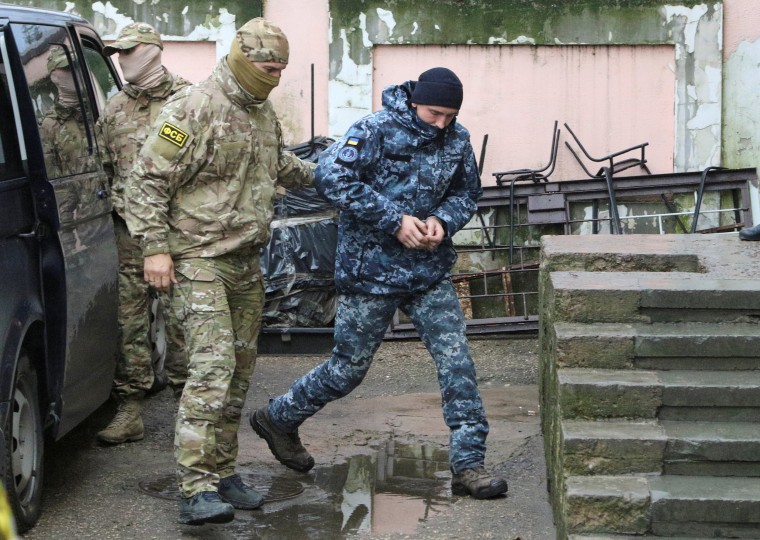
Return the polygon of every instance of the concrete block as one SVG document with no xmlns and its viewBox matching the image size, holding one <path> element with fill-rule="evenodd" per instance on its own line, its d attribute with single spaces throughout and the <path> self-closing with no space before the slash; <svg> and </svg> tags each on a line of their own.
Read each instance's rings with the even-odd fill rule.
<svg viewBox="0 0 760 540">
<path fill-rule="evenodd" d="M 733 371 L 662 371 L 657 373 L 662 386 L 662 404 L 668 406 L 733 407 L 760 407 L 760 371 L 749 371 L 745 372 Z"/>
<path fill-rule="evenodd" d="M 640 325 L 636 327 L 635 346 L 635 353 L 637 357 L 719 357 L 744 357 L 757 359 L 757 367 L 760 367 L 760 325 L 747 323 L 743 324 L 691 323 L 660 323 L 649 325 Z"/>
<path fill-rule="evenodd" d="M 623 370 L 585 369 L 558 369 L 558 376 L 560 413 L 563 418 L 655 418 L 658 409 L 662 404 L 662 387 L 656 372 Z"/>
<path fill-rule="evenodd" d="M 591 477 L 569 477 L 566 482 L 566 497 L 564 511 L 564 518 L 568 533 L 611 533 L 644 534 L 648 531 L 650 519 L 649 514 L 650 502 L 648 484 L 646 478 L 626 476 L 595 476 Z"/>
<path fill-rule="evenodd" d="M 557 362 L 560 367 L 577 367 L 619 369 L 634 369 L 634 357 L 636 329 L 634 325 L 617 323 L 605 324 L 589 324 L 560 322 L 555 324 L 556 354 Z"/>
<path fill-rule="evenodd" d="M 660 473 L 667 441 L 664 430 L 655 422 L 609 421 L 585 421 L 563 420 L 562 425 L 562 446 L 565 474 L 569 476 L 576 475 L 612 475 L 642 473 Z"/>
<path fill-rule="evenodd" d="M 743 524 L 757 527 L 760 523 L 760 478 L 704 477 L 676 476 L 651 477 L 650 483 L 652 510 L 652 521 L 660 523 L 710 523 L 714 526 L 721 524 Z"/>
<path fill-rule="evenodd" d="M 663 459 L 673 462 L 684 461 L 697 462 L 760 462 L 760 428 L 757 424 L 746 422 L 672 422 L 666 421 L 661 423 L 661 428 L 668 440 Z"/>
</svg>

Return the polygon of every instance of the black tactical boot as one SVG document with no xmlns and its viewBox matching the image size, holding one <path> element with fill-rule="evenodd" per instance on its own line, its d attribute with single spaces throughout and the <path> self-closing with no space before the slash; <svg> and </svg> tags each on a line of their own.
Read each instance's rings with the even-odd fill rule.
<svg viewBox="0 0 760 540">
<path fill-rule="evenodd" d="M 506 493 L 508 490 L 507 482 L 502 478 L 496 477 L 487 472 L 482 466 L 477 468 L 465 469 L 458 474 L 454 474 L 451 483 L 451 487 L 453 495 L 470 495 L 475 498 L 482 499 L 494 497 Z"/>
<path fill-rule="evenodd" d="M 269 418 L 267 407 L 266 406 L 251 413 L 249 417 L 250 425 L 257 434 L 266 441 L 275 458 L 285 466 L 299 472 L 308 472 L 314 465 L 314 460 L 303 446 L 301 442 L 297 431 L 288 433 L 276 427 Z"/>
<path fill-rule="evenodd" d="M 232 505 L 222 500 L 217 492 L 209 491 L 197 493 L 197 494 L 189 498 L 181 497 L 179 504 L 179 523 L 190 525 L 201 525 L 205 523 L 226 523 L 234 520 L 234 509 Z"/>
<path fill-rule="evenodd" d="M 223 500 L 231 504 L 235 509 L 250 510 L 258 508 L 263 504 L 263 496 L 258 492 L 249 486 L 245 484 L 237 473 L 219 480 L 218 491 Z"/>
</svg>

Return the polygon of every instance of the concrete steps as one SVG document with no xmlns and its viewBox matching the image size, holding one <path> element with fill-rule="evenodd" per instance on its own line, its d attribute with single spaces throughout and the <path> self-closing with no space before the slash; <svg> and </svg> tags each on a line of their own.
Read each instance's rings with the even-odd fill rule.
<svg viewBox="0 0 760 540">
<path fill-rule="evenodd" d="M 569 475 L 659 474 L 701 476 L 735 476 L 760 477 L 760 435 L 757 424 L 746 422 L 614 421 L 581 421 L 567 420 L 562 422 L 561 445 L 565 472 Z"/>
<path fill-rule="evenodd" d="M 621 369 L 687 369 L 753 370 L 760 369 L 760 325 L 751 323 L 733 323 L 729 330 L 726 323 L 610 323 L 585 324 L 561 321 L 556 323 L 553 328 L 558 367 L 597 367 Z"/>
<path fill-rule="evenodd" d="M 739 322 L 760 320 L 760 291 L 755 283 L 748 279 L 711 278 L 696 273 L 676 272 L 592 272 L 556 271 L 551 274 L 551 288 L 546 291 L 552 295 L 553 308 L 556 320 L 570 322 L 665 322 L 690 321 Z"/>
<path fill-rule="evenodd" d="M 540 284 L 541 389 L 542 425 L 545 440 L 549 485 L 559 540 L 643 538 L 760 538 L 760 265 L 751 265 L 739 239 L 705 235 L 693 238 L 653 237 L 543 239 Z"/>
<path fill-rule="evenodd" d="M 750 371 L 697 371 L 677 370 L 667 371 L 575 368 L 558 370 L 557 379 L 563 418 L 657 418 L 662 408 L 676 408 L 683 419 L 700 420 L 711 420 L 700 416 L 706 408 L 733 410 L 739 418 L 752 418 L 753 413 L 760 413 L 760 370 Z"/>
<path fill-rule="evenodd" d="M 567 482 L 567 497 L 568 519 L 577 533 L 596 533 L 612 526 L 627 534 L 645 534 L 650 531 L 656 536 L 716 537 L 716 533 L 733 538 L 760 538 L 760 478 L 722 478 L 662 475 L 647 477 L 625 476 L 600 476 L 568 477 Z M 622 524 L 621 515 L 626 517 Z"/>
</svg>

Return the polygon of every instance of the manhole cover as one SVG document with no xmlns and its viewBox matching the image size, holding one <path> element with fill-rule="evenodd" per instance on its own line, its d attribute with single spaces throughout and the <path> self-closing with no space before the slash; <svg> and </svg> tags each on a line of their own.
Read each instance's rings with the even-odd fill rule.
<svg viewBox="0 0 760 540">
<path fill-rule="evenodd" d="M 293 498 L 301 494 L 304 490 L 303 484 L 295 480 L 261 474 L 240 473 L 241 478 L 264 496 L 264 502 L 274 502 Z M 158 477 L 141 480 L 138 484 L 140 490 L 149 495 L 158 498 L 172 500 L 179 500 L 180 496 L 175 475 L 171 474 Z"/>
</svg>

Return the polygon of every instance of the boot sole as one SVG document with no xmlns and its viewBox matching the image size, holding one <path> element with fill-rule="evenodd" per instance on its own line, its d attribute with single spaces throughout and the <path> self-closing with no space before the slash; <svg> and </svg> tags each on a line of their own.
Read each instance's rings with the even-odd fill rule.
<svg viewBox="0 0 760 540">
<path fill-rule="evenodd" d="M 508 485 L 505 483 L 494 486 L 489 486 L 473 492 L 465 486 L 460 484 L 452 484 L 451 489 L 453 495 L 462 496 L 471 496 L 477 499 L 485 499 L 499 496 L 508 492 Z"/>
<path fill-rule="evenodd" d="M 226 502 L 232 505 L 235 509 L 242 510 L 254 510 L 260 508 L 264 502 L 263 498 L 259 503 L 255 504 L 247 503 L 233 500 L 224 496 L 220 492 L 220 497 Z"/>
<path fill-rule="evenodd" d="M 192 516 L 180 514 L 179 523 L 186 525 L 202 525 L 206 523 L 214 523 L 218 524 L 231 522 L 234 518 L 234 512 L 223 512 L 219 513 L 209 514 L 202 516 L 198 516 L 194 515 Z"/>
<path fill-rule="evenodd" d="M 268 447 L 274 456 L 280 463 L 293 470 L 303 473 L 308 472 L 314 465 L 314 460 L 310 456 L 308 464 L 304 465 L 285 458 L 279 455 L 273 442 L 273 436 L 257 419 L 258 411 L 254 411 L 249 417 L 249 423 L 254 431 L 267 442 Z"/>
<path fill-rule="evenodd" d="M 120 444 L 128 442 L 136 442 L 144 439 L 144 434 L 138 435 L 121 439 L 111 439 L 98 435 L 97 440 L 102 443 L 113 445 Z"/>
</svg>

